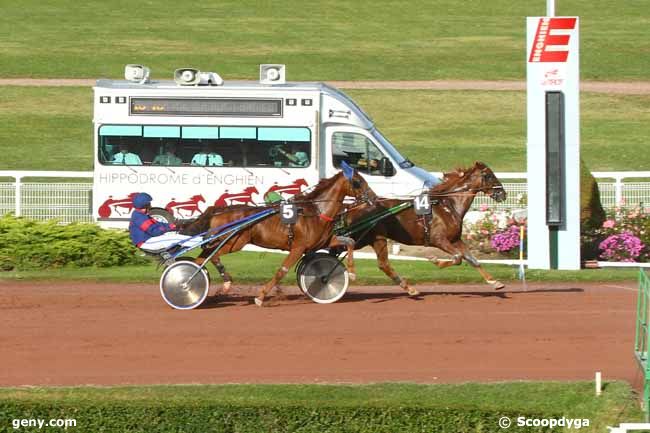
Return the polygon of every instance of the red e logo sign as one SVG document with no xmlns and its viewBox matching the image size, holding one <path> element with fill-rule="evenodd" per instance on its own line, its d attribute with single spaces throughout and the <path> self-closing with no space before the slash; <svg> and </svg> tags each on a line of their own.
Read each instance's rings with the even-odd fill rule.
<svg viewBox="0 0 650 433">
<path fill-rule="evenodd" d="M 552 18 L 547 17 L 540 18 L 530 55 L 529 62 L 566 62 L 569 54 L 568 47 L 570 36 L 570 32 L 575 28 L 576 18 Z"/>
</svg>

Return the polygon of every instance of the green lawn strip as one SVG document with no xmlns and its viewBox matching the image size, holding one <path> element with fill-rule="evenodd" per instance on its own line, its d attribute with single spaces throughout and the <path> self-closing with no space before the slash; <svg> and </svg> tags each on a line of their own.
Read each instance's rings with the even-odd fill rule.
<svg viewBox="0 0 650 433">
<path fill-rule="evenodd" d="M 101 268 L 87 267 L 67 267 L 51 269 L 0 272 L 0 281 L 27 280 L 67 280 L 117 282 L 135 282 L 157 283 L 163 271 L 153 261 L 150 265 Z M 399 274 L 416 284 L 435 283 L 482 283 L 483 279 L 475 269 L 466 264 L 445 269 L 439 269 L 425 261 L 391 260 L 392 264 Z M 269 280 L 286 256 L 281 254 L 252 252 L 240 252 L 223 256 L 222 261 L 237 283 L 257 284 Z M 526 278 L 527 282 L 593 282 L 630 281 L 638 279 L 638 268 L 607 269 L 588 269 L 576 271 L 544 270 L 526 270 Z M 394 284 L 377 267 L 376 259 L 355 259 L 357 278 L 351 285 L 389 285 Z M 483 267 L 495 277 L 517 287 L 522 284 L 517 277 L 518 267 L 512 266 L 487 264 Z M 295 285 L 295 274 L 292 269 L 283 281 L 283 285 Z M 220 278 L 211 264 L 207 267 L 213 282 L 219 282 Z"/>
<path fill-rule="evenodd" d="M 522 79 L 525 72 L 526 16 L 545 15 L 544 3 L 497 0 L 489 2 L 470 2 L 413 0 L 398 6 L 389 1 L 361 2 L 332 1 L 306 3 L 295 0 L 263 5 L 254 0 L 201 3 L 183 9 L 170 0 L 135 5 L 124 0 L 78 2 L 65 0 L 45 4 L 36 0 L 27 0 L 19 4 L 8 2 L 0 19 L 0 69 L 5 77 L 120 77 L 126 63 L 144 63 L 152 68 L 154 78 L 170 78 L 174 68 L 189 66 L 215 71 L 228 78 L 256 79 L 260 63 L 287 63 L 289 78 L 302 80 L 363 79 L 411 80 L 416 79 Z M 583 78 L 603 80 L 645 80 L 650 66 L 648 28 L 647 0 L 610 3 L 567 0 L 560 3 L 556 11 L 557 15 L 579 15 L 581 19 L 581 73 Z"/>
<path fill-rule="evenodd" d="M 356 385 L 193 385 L 126 387 L 28 388 L 0 388 L 0 414 L 5 418 L 76 418 L 78 429 L 90 424 L 108 429 L 126 427 L 128 431 L 166 431 L 169 424 L 186 426 L 188 431 L 200 431 L 201 426 L 209 431 L 248 431 L 256 423 L 273 431 L 386 431 L 398 427 L 419 427 L 432 429 L 427 431 L 442 431 L 446 428 L 467 429 L 474 431 L 497 431 L 496 423 L 501 416 L 510 416 L 515 423 L 518 416 L 550 418 L 589 419 L 590 428 L 582 431 L 604 431 L 605 426 L 640 420 L 642 416 L 629 385 L 622 382 L 606 383 L 603 395 L 595 397 L 593 382 L 566 383 L 554 382 L 514 382 L 510 383 L 443 385 L 392 384 Z M 514 431 L 534 431 L 513 427 Z"/>
<path fill-rule="evenodd" d="M 350 90 L 350 94 L 376 122 L 377 126 L 403 154 L 425 169 L 433 171 L 448 171 L 459 166 L 468 166 L 476 160 L 484 161 L 496 171 L 526 171 L 525 92 L 504 91 Z M 3 157 L 1 170 L 92 170 L 92 92 L 89 88 L 21 87 L 3 87 L 0 102 L 0 153 Z M 650 167 L 650 153 L 641 151 L 646 144 L 650 122 L 650 95 L 626 95 L 583 93 L 581 97 L 581 154 L 590 169 L 599 171 L 644 170 Z"/>
</svg>

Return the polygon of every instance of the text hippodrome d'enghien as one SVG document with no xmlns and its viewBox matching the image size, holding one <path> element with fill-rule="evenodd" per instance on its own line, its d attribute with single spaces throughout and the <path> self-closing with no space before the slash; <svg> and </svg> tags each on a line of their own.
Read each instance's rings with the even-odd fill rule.
<svg viewBox="0 0 650 433">
<path fill-rule="evenodd" d="M 99 181 L 103 184 L 144 184 L 153 185 L 157 184 L 164 185 L 172 184 L 189 185 L 240 185 L 249 186 L 260 185 L 264 183 L 264 177 L 252 175 L 237 175 L 227 174 L 223 175 L 215 174 L 202 174 L 198 175 L 180 174 L 155 174 L 133 173 L 112 173 L 110 174 L 101 174 Z"/>
</svg>

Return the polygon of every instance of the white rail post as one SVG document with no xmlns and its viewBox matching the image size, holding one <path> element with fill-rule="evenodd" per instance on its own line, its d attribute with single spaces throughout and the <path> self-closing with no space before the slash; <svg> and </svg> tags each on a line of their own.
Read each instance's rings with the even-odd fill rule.
<svg viewBox="0 0 650 433">
<path fill-rule="evenodd" d="M 15 215 L 17 216 L 21 216 L 21 196 L 22 198 L 21 189 L 21 184 L 22 176 L 21 176 L 17 174 L 15 176 L 16 181 L 15 184 Z"/>
<path fill-rule="evenodd" d="M 619 175 L 615 175 L 615 207 L 620 207 L 623 203 L 623 180 L 624 176 Z"/>
</svg>

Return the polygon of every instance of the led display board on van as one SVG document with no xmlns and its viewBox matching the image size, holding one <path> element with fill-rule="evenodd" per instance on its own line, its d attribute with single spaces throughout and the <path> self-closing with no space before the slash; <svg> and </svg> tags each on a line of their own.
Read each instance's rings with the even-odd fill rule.
<svg viewBox="0 0 650 433">
<path fill-rule="evenodd" d="M 189 116 L 233 116 L 256 117 L 282 117 L 282 99 L 258 99 L 236 98 L 138 98 L 132 97 L 130 101 L 130 115 L 166 115 Z"/>
</svg>

